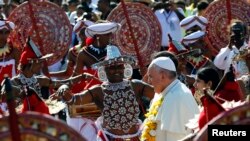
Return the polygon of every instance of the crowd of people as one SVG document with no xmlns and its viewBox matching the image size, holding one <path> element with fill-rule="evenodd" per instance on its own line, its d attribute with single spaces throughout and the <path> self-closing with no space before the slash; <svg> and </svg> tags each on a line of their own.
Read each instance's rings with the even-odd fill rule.
<svg viewBox="0 0 250 141">
<path fill-rule="evenodd" d="M 231 24 L 224 27 L 229 29 L 229 43 L 216 52 L 207 41 L 207 29 L 209 22 L 202 14 L 212 1 L 202 0 L 193 1 L 177 0 L 178 1 L 166 0 L 154 2 L 150 0 L 138 0 L 132 2 L 139 2 L 152 9 L 162 29 L 161 47 L 158 52 L 152 52 L 150 64 L 144 64 L 147 72 L 142 74 L 142 79 L 133 78 L 134 69 L 137 63 L 136 56 L 122 55 L 118 46 L 112 44 L 111 40 L 114 34 L 122 28 L 121 24 L 106 20 L 109 14 L 117 5 L 120 1 L 104 0 L 95 1 L 83 0 L 49 0 L 65 11 L 72 26 L 72 42 L 64 58 L 50 66 L 43 66 L 45 61 L 54 54 L 42 54 L 32 38 L 28 37 L 22 51 L 14 46 L 9 35 L 15 28 L 15 24 L 7 19 L 13 9 L 25 1 L 10 1 L 0 0 L 0 81 L 4 80 L 4 75 L 8 74 L 11 79 L 14 94 L 17 99 L 16 103 L 23 107 L 21 112 L 32 111 L 50 115 L 49 106 L 43 101 L 50 99 L 62 101 L 69 106 L 74 105 L 85 105 L 92 104 L 100 110 L 100 115 L 96 120 L 84 116 L 72 117 L 66 109 L 66 123 L 77 131 L 88 141 L 118 141 L 122 140 L 139 141 L 175 141 L 180 140 L 192 132 L 185 126 L 195 115 L 199 115 L 197 126 L 198 131 L 207 126 L 207 123 L 219 114 L 226 111 L 221 104 L 231 101 L 244 101 L 250 93 L 250 47 L 248 23 L 238 20 L 232 20 Z M 0 100 L 0 118 L 8 115 L 5 92 L 1 91 Z M 49 67 L 49 74 L 42 71 L 42 67 Z M 199 106 L 204 107 L 199 110 Z"/>
</svg>

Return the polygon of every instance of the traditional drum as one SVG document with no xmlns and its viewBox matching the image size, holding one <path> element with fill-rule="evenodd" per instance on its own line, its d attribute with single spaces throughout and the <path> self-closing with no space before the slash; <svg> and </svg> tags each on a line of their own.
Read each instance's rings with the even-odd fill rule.
<svg viewBox="0 0 250 141">
<path fill-rule="evenodd" d="M 101 116 L 101 112 L 99 108 L 97 107 L 95 103 L 88 103 L 90 104 L 78 105 L 69 105 L 68 108 L 70 117 L 83 117 L 92 119 L 96 119 Z"/>
<path fill-rule="evenodd" d="M 243 105 L 242 105 L 235 108 L 229 110 L 221 114 L 220 114 L 208 123 L 208 124 L 217 125 L 249 125 L 250 123 L 250 115 L 249 117 L 250 109 L 250 104 L 248 103 Z M 194 139 L 194 141 L 208 141 L 208 128 L 206 127 L 204 127 L 197 135 Z"/>
<path fill-rule="evenodd" d="M 202 16 L 206 17 L 209 22 L 208 25 L 207 29 L 208 33 L 208 42 L 210 42 L 212 46 L 213 47 L 218 51 L 229 43 L 229 39 L 230 39 L 228 27 L 228 14 L 233 19 L 238 19 L 242 21 L 248 25 L 249 27 L 250 23 L 250 4 L 245 1 L 247 0 L 229 0 L 229 3 L 227 3 L 227 0 L 216 0 L 210 4 Z"/>
<path fill-rule="evenodd" d="M 18 114 L 18 120 L 21 137 L 21 141 L 85 141 L 85 139 L 80 134 L 70 127 L 65 123 L 50 116 L 38 113 L 32 112 L 25 112 L 27 113 Z M 0 118 L 0 135 L 1 141 L 11 141 L 11 136 L 9 124 L 8 119 L 9 121 L 8 117 L 2 117 L 4 118 Z"/>
<path fill-rule="evenodd" d="M 72 26 L 71 26 L 67 16 L 63 10 L 55 4 L 47 1 L 30 0 L 27 2 L 25 2 L 13 10 L 7 20 L 13 21 L 16 26 L 12 33 L 11 31 L 10 37 L 13 42 L 14 46 L 18 47 L 22 50 L 26 41 L 28 36 L 30 36 L 34 42 L 39 48 L 43 55 L 51 53 L 57 54 L 47 60 L 48 65 L 53 64 L 63 57 L 66 53 L 71 42 Z"/>
<path fill-rule="evenodd" d="M 128 2 L 126 2 L 127 13 L 131 22 L 133 33 L 137 42 L 138 47 L 140 56 L 143 64 L 145 66 L 149 64 L 151 60 L 150 61 L 150 57 L 152 53 L 160 51 L 161 41 L 161 28 L 158 20 L 150 8 L 140 3 Z M 116 22 L 121 24 L 121 29 L 117 32 L 115 33 L 113 38 L 112 43 L 119 47 L 120 50 L 122 55 L 129 55 L 137 57 L 136 54 L 135 49 L 132 38 L 130 35 L 130 31 L 126 20 L 126 18 L 122 7 L 120 3 L 115 9 L 113 9 L 107 18 L 107 20 Z"/>
</svg>

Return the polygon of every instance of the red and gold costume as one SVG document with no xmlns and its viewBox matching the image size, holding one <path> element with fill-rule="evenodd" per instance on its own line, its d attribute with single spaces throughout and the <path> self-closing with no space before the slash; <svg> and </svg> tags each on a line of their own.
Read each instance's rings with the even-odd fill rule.
<svg viewBox="0 0 250 141">
<path fill-rule="evenodd" d="M 0 63 L 0 81 L 1 83 L 4 78 L 4 75 L 7 74 L 10 78 L 16 75 L 16 70 L 15 65 L 16 67 L 15 60 L 15 59 L 4 60 L 6 59 L 4 58 L 9 58 L 8 56 L 12 53 L 13 49 L 13 46 L 7 45 L 5 45 L 3 49 L 2 47 L 0 50 L 0 60 L 3 60 Z"/>
<path fill-rule="evenodd" d="M 83 51 L 90 56 L 96 60 L 97 62 L 100 61 L 104 60 L 105 56 L 106 56 L 106 52 L 105 50 L 101 51 L 98 49 L 92 46 L 87 47 L 83 48 Z M 76 84 L 73 87 L 72 85 L 72 89 L 71 89 L 73 93 L 77 93 L 79 92 L 87 89 L 94 85 L 99 84 L 101 84 L 101 81 L 95 80 L 93 79 L 89 81 L 81 81 Z M 93 75 L 97 77 L 98 77 L 97 75 L 97 71 L 91 68 L 84 67 L 81 73 L 83 73 L 85 72 Z M 78 54 L 80 50 L 80 46 L 75 46 L 73 50 L 73 54 L 77 56 L 77 54 Z M 97 50 L 99 51 L 96 51 Z"/>
</svg>

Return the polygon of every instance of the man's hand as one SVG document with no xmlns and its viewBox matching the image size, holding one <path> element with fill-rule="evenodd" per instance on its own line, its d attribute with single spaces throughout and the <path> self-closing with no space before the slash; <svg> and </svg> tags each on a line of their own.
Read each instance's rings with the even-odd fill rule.
<svg viewBox="0 0 250 141">
<path fill-rule="evenodd" d="M 230 37 L 228 48 L 231 50 L 232 50 L 232 47 L 235 43 L 235 34 L 232 34 Z"/>
<path fill-rule="evenodd" d="M 59 87 L 56 93 L 57 93 L 57 95 L 65 101 L 67 102 L 65 103 L 70 103 L 69 100 L 70 102 L 73 96 L 72 97 L 72 93 L 67 85 L 63 85 Z M 56 98 L 55 95 L 54 97 Z"/>
</svg>

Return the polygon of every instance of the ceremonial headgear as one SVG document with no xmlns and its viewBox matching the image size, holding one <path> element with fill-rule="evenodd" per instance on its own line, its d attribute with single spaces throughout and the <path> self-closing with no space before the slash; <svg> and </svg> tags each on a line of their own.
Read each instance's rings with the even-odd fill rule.
<svg viewBox="0 0 250 141">
<path fill-rule="evenodd" d="M 4 1 L 2 0 L 0 0 L 0 5 L 5 5 Z"/>
<path fill-rule="evenodd" d="M 78 21 L 77 22 L 73 29 L 74 32 L 77 33 L 82 29 L 94 24 L 95 23 L 89 20 L 80 20 Z"/>
<path fill-rule="evenodd" d="M 47 54 L 43 56 L 42 55 L 42 54 L 38 48 L 30 37 L 29 37 L 24 48 L 24 50 L 21 55 L 20 60 L 19 62 L 24 65 L 30 63 L 42 61 L 48 58 L 49 57 L 50 57 L 54 54 Z"/>
<path fill-rule="evenodd" d="M 154 0 L 133 0 L 136 2 L 142 2 L 148 4 L 150 4 L 154 2 Z"/>
<path fill-rule="evenodd" d="M 198 16 L 194 15 L 193 16 L 189 16 L 185 18 L 180 22 L 180 26 L 186 30 L 188 30 L 193 27 L 196 26 L 198 26 L 202 29 L 200 30 L 205 30 L 208 23 L 208 21 L 205 17 L 201 16 Z"/>
<path fill-rule="evenodd" d="M 188 35 L 183 38 L 182 43 L 187 46 L 190 44 L 195 42 L 204 37 L 206 34 L 204 31 L 197 31 Z"/>
<path fill-rule="evenodd" d="M 182 53 L 188 51 L 181 43 L 175 40 L 172 40 L 172 38 L 170 34 L 168 34 L 169 40 L 169 46 L 168 51 L 177 55 L 177 54 Z"/>
<path fill-rule="evenodd" d="M 86 36 L 89 37 L 94 37 L 96 35 L 101 35 L 111 33 L 113 33 L 119 30 L 121 26 L 119 23 L 110 22 L 108 23 L 98 23 L 90 26 L 86 28 L 85 33 Z"/>
<path fill-rule="evenodd" d="M 13 30 L 15 26 L 15 24 L 13 22 L 5 20 L 0 20 L 0 30 L 4 29 Z"/>
<path fill-rule="evenodd" d="M 107 55 L 104 61 L 102 61 L 92 65 L 92 68 L 96 69 L 101 66 L 105 66 L 110 65 L 114 63 L 129 64 L 134 65 L 136 62 L 135 58 L 131 56 L 124 56 L 126 55 L 122 56 L 120 52 L 120 51 L 117 46 L 112 45 L 108 45 L 107 48 Z"/>
</svg>

